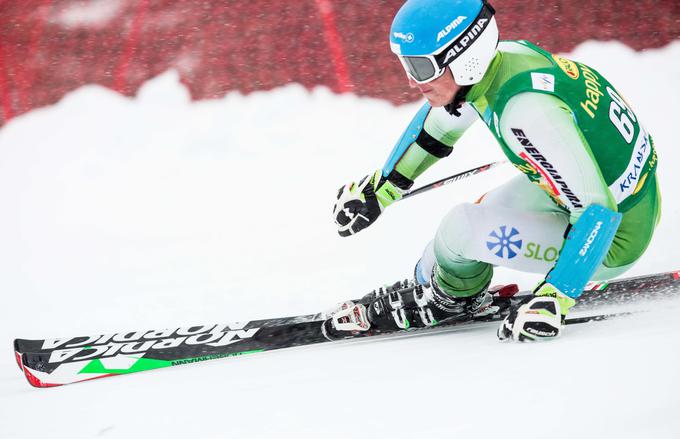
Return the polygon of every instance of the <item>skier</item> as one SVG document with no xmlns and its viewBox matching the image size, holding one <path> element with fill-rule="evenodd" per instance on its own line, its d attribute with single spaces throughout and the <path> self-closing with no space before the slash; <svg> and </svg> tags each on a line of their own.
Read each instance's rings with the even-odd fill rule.
<svg viewBox="0 0 680 439">
<path fill-rule="evenodd" d="M 350 236 L 373 224 L 386 208 L 399 199 L 422 173 L 440 159 L 450 155 L 456 142 L 478 117 L 482 119 L 511 163 L 523 173 L 471 203 L 458 204 L 447 214 L 415 267 L 415 279 L 371 292 L 361 303 L 347 303 L 323 325 L 329 339 L 372 329 L 390 329 L 431 326 L 448 319 L 469 319 L 496 312 L 488 289 L 495 265 L 547 275 L 529 298 L 510 312 L 497 332 L 500 339 L 529 340 L 554 338 L 561 333 L 563 320 L 576 301 L 549 281 L 549 274 L 564 255 L 563 246 L 569 230 L 592 204 L 622 214 L 620 225 L 602 254 L 603 262 L 592 269 L 594 279 L 610 279 L 624 273 L 647 249 L 660 216 L 660 195 L 655 171 L 658 159 L 651 138 L 620 93 L 594 68 L 550 53 L 526 41 L 500 41 L 493 8 L 484 0 L 408 0 L 395 15 L 390 32 L 390 47 L 404 67 L 411 88 L 417 88 L 428 101 L 420 108 L 380 170 L 340 188 L 333 212 L 341 236 Z M 594 229 L 584 250 L 599 230 Z"/>
</svg>

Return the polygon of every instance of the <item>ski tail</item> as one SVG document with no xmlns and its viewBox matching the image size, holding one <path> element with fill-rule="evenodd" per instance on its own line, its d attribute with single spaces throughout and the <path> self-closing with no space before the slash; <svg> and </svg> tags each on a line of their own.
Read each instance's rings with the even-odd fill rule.
<svg viewBox="0 0 680 439">
<path fill-rule="evenodd" d="M 31 386 L 41 388 L 54 387 L 114 376 L 122 375 L 199 362 L 260 352 L 266 349 L 256 349 L 248 351 L 227 352 L 209 355 L 183 357 L 175 360 L 169 360 L 145 357 L 144 355 L 153 356 L 153 353 L 142 353 L 130 355 L 119 355 L 114 357 L 93 359 L 59 363 L 52 357 L 52 353 L 23 353 L 21 357 L 23 373 Z M 269 349 L 278 349 L 274 345 Z M 316 326 L 321 326 L 317 321 Z"/>
<path fill-rule="evenodd" d="M 19 369 L 23 371 L 22 354 L 21 349 L 20 351 L 19 340 L 15 339 L 13 343 L 13 346 L 15 355 L 15 359 L 19 368 Z"/>
<path fill-rule="evenodd" d="M 42 388 L 57 387 L 63 384 L 55 384 L 44 381 L 39 378 L 39 373 L 27 367 L 21 367 L 25 377 L 30 385 L 37 388 Z"/>
</svg>

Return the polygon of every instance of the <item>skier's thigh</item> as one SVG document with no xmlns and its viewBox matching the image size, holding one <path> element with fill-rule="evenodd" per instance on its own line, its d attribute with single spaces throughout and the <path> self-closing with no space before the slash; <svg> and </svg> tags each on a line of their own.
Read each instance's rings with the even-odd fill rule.
<svg viewBox="0 0 680 439">
<path fill-rule="evenodd" d="M 434 243 L 435 256 L 438 261 L 443 258 L 449 261 L 480 261 L 528 272 L 545 273 L 551 269 L 558 256 L 568 224 L 568 216 L 561 212 L 543 212 L 512 208 L 491 203 L 479 204 L 464 203 L 454 207 L 443 220 L 437 232 Z"/>
<path fill-rule="evenodd" d="M 488 205 L 495 205 L 521 211 L 542 212 L 551 212 L 563 214 L 566 213 L 554 203 L 545 191 L 535 184 L 530 182 L 524 175 L 519 175 L 500 185 L 482 196 L 478 202 L 479 204 Z"/>
</svg>

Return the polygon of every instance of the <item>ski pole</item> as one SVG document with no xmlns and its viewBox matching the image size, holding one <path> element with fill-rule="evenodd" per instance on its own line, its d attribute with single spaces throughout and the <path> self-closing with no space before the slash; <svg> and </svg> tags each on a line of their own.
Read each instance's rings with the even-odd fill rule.
<svg viewBox="0 0 680 439">
<path fill-rule="evenodd" d="M 488 170 L 499 165 L 507 163 L 507 160 L 502 160 L 489 163 L 463 172 L 441 179 L 421 187 L 408 191 L 402 196 L 401 200 L 411 197 L 448 184 L 452 182 L 457 181 Z"/>
</svg>

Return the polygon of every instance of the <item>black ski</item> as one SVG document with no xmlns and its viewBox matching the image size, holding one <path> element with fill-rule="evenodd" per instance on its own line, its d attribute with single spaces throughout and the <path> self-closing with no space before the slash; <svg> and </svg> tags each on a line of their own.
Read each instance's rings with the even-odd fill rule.
<svg viewBox="0 0 680 439">
<path fill-rule="evenodd" d="M 31 385 L 38 387 L 51 387 L 99 378 L 240 355 L 327 342 L 320 329 L 325 316 L 321 313 L 228 324 L 218 324 L 159 330 L 134 331 L 115 334 L 102 334 L 58 339 L 36 340 L 15 339 L 14 346 L 17 362 Z M 680 271 L 591 284 L 572 310 L 572 314 L 590 311 L 590 315 L 567 319 L 567 324 L 574 324 L 620 316 L 628 313 L 593 314 L 592 310 L 608 305 L 675 296 L 680 292 Z M 528 293 L 524 292 L 512 297 L 496 296 L 495 302 L 502 307 L 499 313 L 476 320 L 452 323 L 444 322 L 436 327 L 404 331 L 359 334 L 356 338 L 396 336 L 407 334 L 440 332 L 501 320 L 510 306 Z"/>
</svg>

